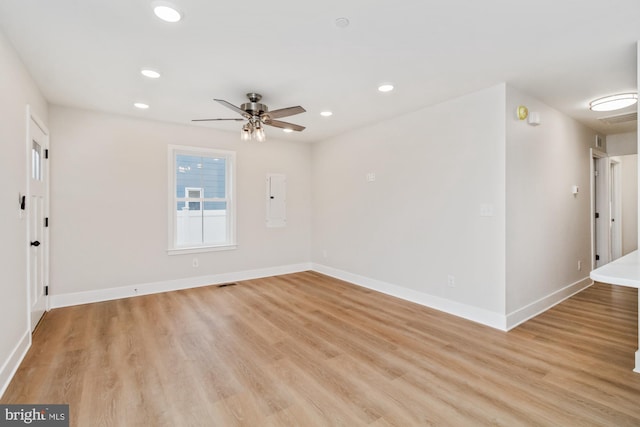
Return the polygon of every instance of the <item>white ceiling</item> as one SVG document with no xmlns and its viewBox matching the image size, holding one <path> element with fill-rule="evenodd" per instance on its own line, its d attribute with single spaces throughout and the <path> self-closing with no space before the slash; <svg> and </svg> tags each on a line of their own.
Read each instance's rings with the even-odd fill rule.
<svg viewBox="0 0 640 427">
<path fill-rule="evenodd" d="M 245 92 L 259 92 L 271 110 L 301 104 L 308 112 L 284 119 L 308 127 L 303 133 L 284 134 L 277 128 L 268 128 L 267 133 L 286 140 L 316 141 L 505 81 L 605 134 L 635 130 L 636 125 L 603 125 L 597 118 L 613 114 L 589 112 L 588 101 L 601 96 L 636 90 L 636 43 L 640 38 L 640 0 L 539 0 L 532 2 L 508 0 L 330 0 L 309 2 L 297 0 L 251 1 L 171 0 L 185 17 L 177 24 L 163 23 L 152 12 L 152 0 L 0 0 L 0 26 L 13 44 L 50 103 L 186 124 L 195 118 L 236 117 L 234 113 L 212 100 L 222 98 L 238 106 L 246 100 Z M 239 122 L 214 122 L 197 125 L 239 132 Z M 156 68 L 163 76 L 151 81 L 138 74 L 142 67 Z M 378 84 L 391 81 L 397 90 L 385 95 L 376 91 Z M 144 112 L 132 107 L 135 101 L 144 101 L 152 107 Z M 335 19 L 347 17 L 351 25 L 338 29 Z M 335 113 L 328 119 L 318 114 L 327 108 Z"/>
</svg>

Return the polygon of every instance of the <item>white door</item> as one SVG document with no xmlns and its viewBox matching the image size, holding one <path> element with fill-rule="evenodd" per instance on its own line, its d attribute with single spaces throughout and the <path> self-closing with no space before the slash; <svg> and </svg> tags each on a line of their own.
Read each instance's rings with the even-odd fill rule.
<svg viewBox="0 0 640 427">
<path fill-rule="evenodd" d="M 28 140 L 27 144 L 29 164 L 28 191 L 28 199 L 26 205 L 28 216 L 28 275 L 29 297 L 31 308 L 31 330 L 33 331 L 46 310 L 46 302 L 45 287 L 48 280 L 48 236 L 46 231 L 48 224 L 47 214 L 48 206 L 48 187 L 47 183 L 48 173 L 47 163 L 48 151 L 48 135 L 46 129 L 29 113 Z"/>
</svg>

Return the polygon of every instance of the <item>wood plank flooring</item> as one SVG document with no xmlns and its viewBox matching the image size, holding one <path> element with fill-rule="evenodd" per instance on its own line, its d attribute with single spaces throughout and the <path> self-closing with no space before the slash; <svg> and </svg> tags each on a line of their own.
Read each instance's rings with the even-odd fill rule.
<svg viewBox="0 0 640 427">
<path fill-rule="evenodd" d="M 52 310 L 34 334 L 33 345 L 0 403 L 70 403 L 71 426 L 473 426 L 477 425 L 606 426 L 640 426 L 640 375 L 632 372 L 637 344 L 637 289 L 597 284 L 517 328 L 505 333 L 312 272 L 240 282 L 233 286 L 200 288 Z"/>
</svg>

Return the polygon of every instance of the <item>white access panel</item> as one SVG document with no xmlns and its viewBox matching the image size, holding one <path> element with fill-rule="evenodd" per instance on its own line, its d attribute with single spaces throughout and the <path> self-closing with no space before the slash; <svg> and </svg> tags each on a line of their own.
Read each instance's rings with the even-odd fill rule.
<svg viewBox="0 0 640 427">
<path fill-rule="evenodd" d="M 283 174 L 267 174 L 266 181 L 266 223 L 267 227 L 286 227 L 286 176 Z"/>
</svg>

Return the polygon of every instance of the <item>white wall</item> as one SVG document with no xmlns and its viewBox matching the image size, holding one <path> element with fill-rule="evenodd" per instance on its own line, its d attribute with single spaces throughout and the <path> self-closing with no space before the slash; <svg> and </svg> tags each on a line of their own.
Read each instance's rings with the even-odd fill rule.
<svg viewBox="0 0 640 427">
<path fill-rule="evenodd" d="M 557 293 L 572 292 L 584 284 L 584 279 L 588 279 L 590 267 L 590 149 L 595 140 L 595 132 L 533 98 L 509 86 L 507 92 L 506 207 L 506 249 L 507 315 L 531 309 L 525 316 L 537 313 L 536 302 Z M 516 118 L 515 112 L 518 105 L 526 105 L 530 112 L 539 112 L 542 120 L 540 126 L 532 126 Z M 580 190 L 578 196 L 574 197 L 571 190 L 573 185 L 578 185 Z M 579 259 L 583 266 L 581 271 L 576 267 Z"/>
<path fill-rule="evenodd" d="M 31 105 L 32 110 L 45 124 L 48 118 L 47 104 L 11 45 L 0 31 L 0 148 L 3 152 L 0 156 L 0 232 L 0 271 L 2 275 L 0 282 L 0 324 L 2 328 L 0 335 L 0 394 L 20 357 L 20 345 L 28 345 L 30 337 L 27 302 L 26 265 L 27 238 L 26 219 L 19 219 L 18 194 L 25 194 L 27 189 L 26 148 L 26 105 Z"/>
<path fill-rule="evenodd" d="M 57 106 L 50 108 L 50 129 L 55 150 L 52 154 L 51 255 L 51 292 L 56 295 L 204 276 L 309 262 L 310 232 L 310 146 L 301 143 L 278 141 L 272 130 L 267 143 L 241 143 L 238 134 L 199 127 L 163 123 Z M 168 144 L 178 144 L 237 151 L 237 250 L 171 256 L 167 255 Z M 265 223 L 265 180 L 267 172 L 287 174 L 287 228 L 266 228 Z M 199 258 L 199 268 L 192 267 L 192 258 Z"/>
<path fill-rule="evenodd" d="M 510 328 L 589 285 L 590 247 L 590 148 L 595 142 L 596 133 L 535 99 L 509 86 L 499 85 L 316 144 L 313 148 L 313 219 L 312 260 L 322 270 L 347 279 L 352 278 L 364 285 L 405 297 L 479 321 L 487 320 L 477 310 L 498 314 L 505 323 L 484 322 L 499 327 Z M 516 119 L 515 113 L 517 105 L 526 105 L 530 111 L 541 113 L 542 124 L 536 128 Z M 480 216 L 481 208 L 488 205 L 493 211 L 493 217 Z M 456 287 L 447 286 L 448 275 L 455 276 Z M 376 181 L 366 182 L 366 173 L 375 173 Z M 576 198 L 570 190 L 577 184 L 581 190 Z"/>
<path fill-rule="evenodd" d="M 621 162 L 621 186 L 622 242 L 622 256 L 630 253 L 638 248 L 638 154 L 626 155 L 618 157 Z"/>
<path fill-rule="evenodd" d="M 625 155 L 638 154 L 637 137 L 637 132 L 630 132 L 628 133 L 607 135 L 606 140 L 607 146 L 606 151 L 609 156 L 620 156 Z"/>
<path fill-rule="evenodd" d="M 392 119 L 318 143 L 313 145 L 313 232 L 312 261 L 333 271 L 352 274 L 386 284 L 402 293 L 405 289 L 412 295 L 433 296 L 463 306 L 456 314 L 475 309 L 504 314 L 505 204 L 505 119 L 504 114 L 505 84 L 493 87 Z M 482 204 L 492 206 L 493 217 L 479 216 Z M 365 178 L 367 173 L 375 173 L 376 180 L 368 183 Z M 448 275 L 455 276 L 455 287 L 448 286 Z"/>
</svg>

